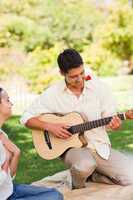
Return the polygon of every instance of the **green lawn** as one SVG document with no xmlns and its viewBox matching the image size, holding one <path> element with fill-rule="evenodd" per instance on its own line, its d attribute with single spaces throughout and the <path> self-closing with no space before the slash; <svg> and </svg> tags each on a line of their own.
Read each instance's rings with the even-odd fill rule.
<svg viewBox="0 0 133 200">
<path fill-rule="evenodd" d="M 3 128 L 8 135 L 12 141 L 18 145 L 21 150 L 21 157 L 18 172 L 16 179 L 17 182 L 26 183 L 30 183 L 36 180 L 38 180 L 46 176 L 54 174 L 54 173 L 62 170 L 66 168 L 65 167 L 62 162 L 56 159 L 57 160 L 48 161 L 41 159 L 37 154 L 34 148 L 32 141 L 31 131 L 23 127 L 19 122 L 19 118 L 18 116 L 14 116 L 5 124 Z M 133 125 L 132 121 L 125 121 L 122 126 L 121 130 L 111 133 L 110 136 L 112 143 L 113 148 L 118 149 L 124 151 L 133 152 Z"/>
</svg>

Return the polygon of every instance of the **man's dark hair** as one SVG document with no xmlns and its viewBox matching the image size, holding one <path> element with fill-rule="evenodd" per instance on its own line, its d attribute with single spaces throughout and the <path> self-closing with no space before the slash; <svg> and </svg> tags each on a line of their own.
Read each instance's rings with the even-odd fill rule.
<svg viewBox="0 0 133 200">
<path fill-rule="evenodd" d="M 67 71 L 73 68 L 76 68 L 83 64 L 83 60 L 79 53 L 76 50 L 72 49 L 67 49 L 65 50 L 61 53 L 59 55 L 57 59 L 58 65 L 61 71 L 65 73 L 69 72 Z"/>
</svg>

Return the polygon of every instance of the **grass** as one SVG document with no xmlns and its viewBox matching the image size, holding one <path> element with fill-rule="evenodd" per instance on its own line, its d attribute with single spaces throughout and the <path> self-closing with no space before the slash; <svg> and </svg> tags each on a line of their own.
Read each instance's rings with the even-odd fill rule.
<svg viewBox="0 0 133 200">
<path fill-rule="evenodd" d="M 65 167 L 64 165 L 60 160 L 56 159 L 51 161 L 47 161 L 39 157 L 36 152 L 33 145 L 32 140 L 31 130 L 28 129 L 23 127 L 19 122 L 19 116 L 13 116 L 4 126 L 3 128 L 13 142 L 18 145 L 21 150 L 21 157 L 17 175 L 16 180 L 16 182 L 23 183 L 30 183 L 34 181 L 38 180 L 46 176 L 54 174 L 54 173 L 62 170 L 66 168 Z M 123 123 L 122 129 L 118 131 L 111 134 L 109 134 L 112 144 L 113 148 L 124 151 L 133 152 L 133 122 L 128 120 Z"/>
</svg>

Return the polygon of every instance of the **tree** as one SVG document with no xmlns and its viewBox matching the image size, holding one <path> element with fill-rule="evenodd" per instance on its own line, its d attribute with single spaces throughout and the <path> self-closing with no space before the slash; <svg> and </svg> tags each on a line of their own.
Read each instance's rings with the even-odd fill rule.
<svg viewBox="0 0 133 200">
<path fill-rule="evenodd" d="M 98 41 L 101 45 L 104 48 L 110 51 L 111 52 L 120 59 L 123 60 L 127 60 L 128 62 L 128 66 L 130 69 L 130 73 L 133 73 L 133 30 L 133 9 L 129 6 L 127 5 L 121 6 L 117 4 L 110 10 L 110 15 L 109 15 L 105 24 L 99 27 L 99 25 L 96 29 L 95 34 L 95 41 Z"/>
</svg>

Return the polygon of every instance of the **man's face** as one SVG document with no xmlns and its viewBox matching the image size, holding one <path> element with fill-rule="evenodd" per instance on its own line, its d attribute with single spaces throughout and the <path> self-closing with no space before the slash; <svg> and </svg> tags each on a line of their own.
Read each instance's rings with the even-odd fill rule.
<svg viewBox="0 0 133 200">
<path fill-rule="evenodd" d="M 78 66 L 80 67 L 74 68 L 70 70 L 66 73 L 64 74 L 67 85 L 68 84 L 72 87 L 78 88 L 82 88 L 84 86 L 85 74 L 84 70 L 83 65 Z"/>
</svg>

